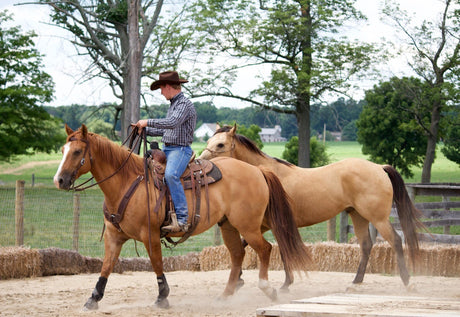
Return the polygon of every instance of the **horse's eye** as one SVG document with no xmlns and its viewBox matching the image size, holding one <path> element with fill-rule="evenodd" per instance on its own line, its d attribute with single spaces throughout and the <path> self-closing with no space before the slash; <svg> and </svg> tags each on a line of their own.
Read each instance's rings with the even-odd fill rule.
<svg viewBox="0 0 460 317">
<path fill-rule="evenodd" d="M 82 151 L 83 150 L 75 150 L 73 154 L 75 157 L 81 155 Z"/>
<path fill-rule="evenodd" d="M 217 148 L 224 148 L 225 145 L 223 143 L 219 143 L 217 146 Z"/>
</svg>

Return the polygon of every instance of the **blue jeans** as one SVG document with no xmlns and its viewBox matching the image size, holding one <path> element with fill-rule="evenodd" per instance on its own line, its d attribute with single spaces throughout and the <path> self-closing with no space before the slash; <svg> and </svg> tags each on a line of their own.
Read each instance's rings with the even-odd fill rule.
<svg viewBox="0 0 460 317">
<path fill-rule="evenodd" d="M 183 224 L 187 223 L 188 215 L 188 208 L 184 190 L 180 178 L 186 168 L 193 153 L 193 152 L 190 146 L 164 146 L 163 150 L 166 156 L 167 160 L 165 172 L 165 177 L 166 183 L 170 191 L 178 222 Z"/>
</svg>

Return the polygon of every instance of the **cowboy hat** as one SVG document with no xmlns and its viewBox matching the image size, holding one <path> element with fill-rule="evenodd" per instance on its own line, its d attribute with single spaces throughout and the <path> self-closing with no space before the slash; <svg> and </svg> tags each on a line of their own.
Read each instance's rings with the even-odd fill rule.
<svg viewBox="0 0 460 317">
<path fill-rule="evenodd" d="M 153 90 L 159 89 L 161 85 L 168 84 L 179 84 L 186 83 L 189 81 L 178 77 L 180 76 L 178 74 L 176 71 L 166 71 L 159 74 L 159 80 L 156 81 L 151 84 L 150 89 Z"/>
</svg>

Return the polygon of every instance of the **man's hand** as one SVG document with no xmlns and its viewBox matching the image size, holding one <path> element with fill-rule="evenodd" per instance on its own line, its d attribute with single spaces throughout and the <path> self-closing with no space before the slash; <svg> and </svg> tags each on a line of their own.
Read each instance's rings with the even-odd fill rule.
<svg viewBox="0 0 460 317">
<path fill-rule="evenodd" d="M 143 128 L 147 127 L 147 123 L 148 121 L 147 119 L 144 119 L 140 120 L 136 123 L 132 123 L 131 125 L 132 127 L 136 127 L 140 129 L 139 130 L 138 133 L 140 134 Z"/>
</svg>

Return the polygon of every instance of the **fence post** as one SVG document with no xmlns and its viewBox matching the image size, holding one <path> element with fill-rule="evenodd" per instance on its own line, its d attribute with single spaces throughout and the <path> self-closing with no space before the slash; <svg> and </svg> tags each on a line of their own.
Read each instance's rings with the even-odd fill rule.
<svg viewBox="0 0 460 317">
<path fill-rule="evenodd" d="M 334 216 L 334 217 L 328 220 L 327 223 L 327 240 L 330 241 L 335 241 L 336 239 L 336 216 Z"/>
<path fill-rule="evenodd" d="M 31 180 L 31 187 L 34 187 L 35 181 L 35 175 L 36 174 L 32 173 Z"/>
<path fill-rule="evenodd" d="M 220 228 L 217 224 L 215 225 L 214 226 L 214 245 L 217 246 L 222 244 L 221 239 L 221 235 Z"/>
<path fill-rule="evenodd" d="M 73 249 L 78 252 L 79 244 L 79 226 L 80 206 L 80 194 L 78 193 L 74 193 L 73 198 Z"/>
<path fill-rule="evenodd" d="M 24 190 L 25 180 L 16 180 L 16 187 L 15 210 L 15 234 L 16 246 L 22 246 L 24 243 L 24 223 L 23 225 L 24 219 Z"/>
<path fill-rule="evenodd" d="M 348 237 L 348 212 L 346 211 L 342 211 L 340 215 L 340 243 L 347 243 Z"/>
<path fill-rule="evenodd" d="M 443 234 L 450 234 L 450 225 L 445 225 L 443 230 Z M 449 197 L 448 197 L 444 195 L 442 197 L 442 202 L 446 202 L 450 201 Z M 451 208 L 446 208 L 445 211 L 449 211 L 450 209 Z"/>
</svg>

